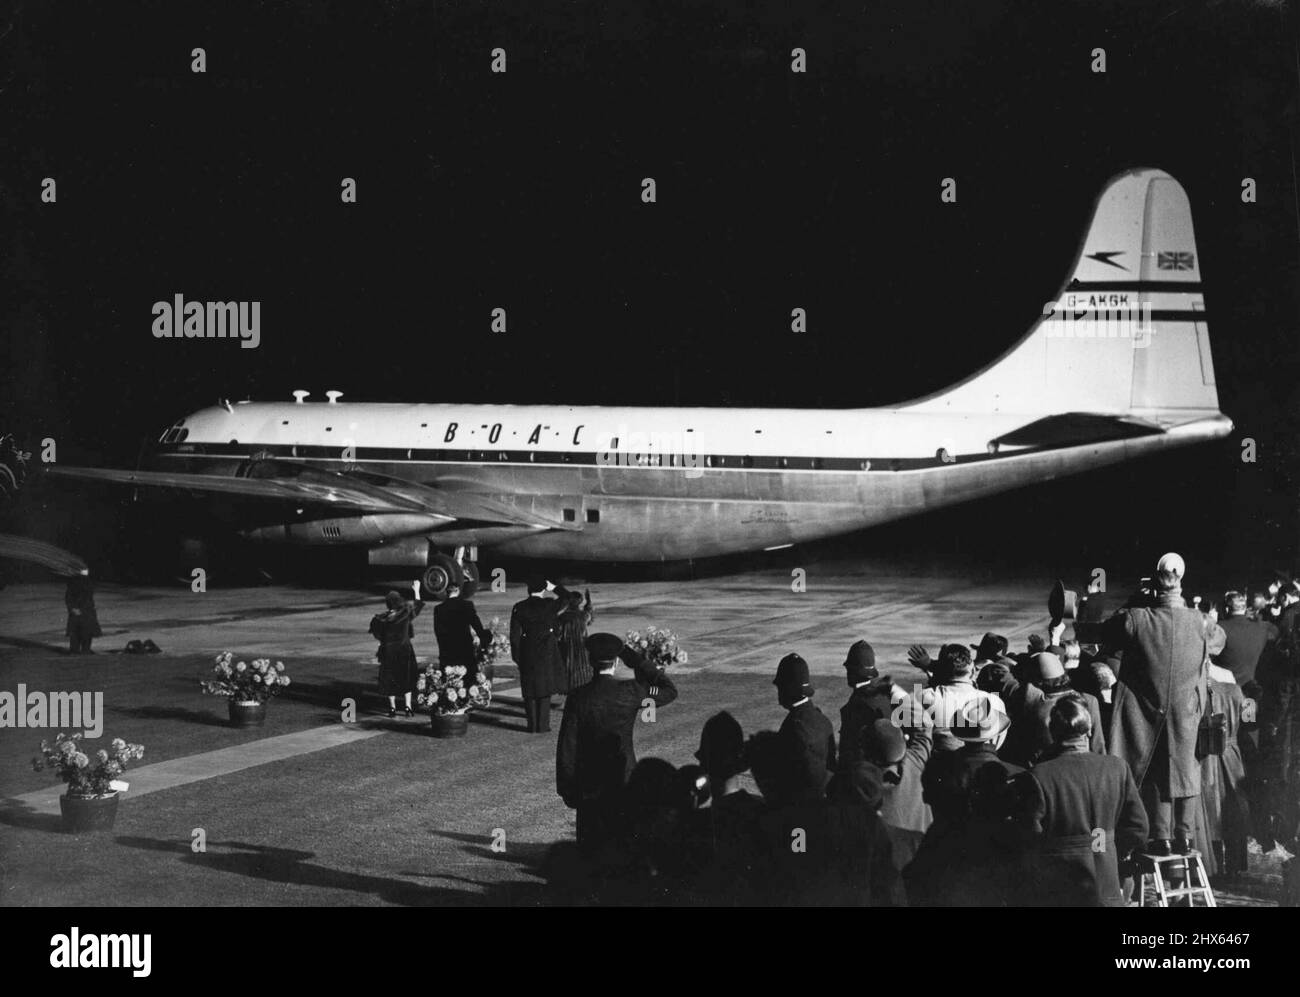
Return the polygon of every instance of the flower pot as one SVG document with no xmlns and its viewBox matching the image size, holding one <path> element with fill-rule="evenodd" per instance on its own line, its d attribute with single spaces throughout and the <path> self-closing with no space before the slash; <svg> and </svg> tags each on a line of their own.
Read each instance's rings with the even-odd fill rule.
<svg viewBox="0 0 1300 997">
<path fill-rule="evenodd" d="M 451 714 L 440 714 L 434 713 L 431 718 L 433 736 L 442 738 L 464 736 L 468 728 L 468 718 L 467 713 Z"/>
<path fill-rule="evenodd" d="M 115 792 L 107 796 L 97 797 L 78 797 L 65 794 L 59 798 L 64 830 L 68 833 L 79 833 L 111 830 L 117 813 L 119 794 Z"/>
<path fill-rule="evenodd" d="M 229 716 L 231 725 L 235 727 L 259 727 L 264 725 L 266 717 L 266 702 L 238 702 L 232 699 L 229 702 Z"/>
</svg>

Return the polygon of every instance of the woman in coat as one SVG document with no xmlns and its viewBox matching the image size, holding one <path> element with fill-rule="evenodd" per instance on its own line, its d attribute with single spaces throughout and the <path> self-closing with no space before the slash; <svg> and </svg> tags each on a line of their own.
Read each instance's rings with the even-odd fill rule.
<svg viewBox="0 0 1300 997">
<path fill-rule="evenodd" d="M 376 655 L 379 662 L 379 692 L 388 697 L 389 705 L 388 718 L 396 717 L 396 698 L 400 693 L 404 698 L 406 717 L 413 717 L 412 696 L 418 681 L 418 668 L 412 644 L 414 619 L 424 609 L 424 602 L 419 599 L 419 581 L 414 584 L 415 601 L 406 602 L 397 591 L 390 591 L 386 597 L 386 611 L 374 616 L 370 624 L 370 633 L 380 642 Z"/>
<path fill-rule="evenodd" d="M 585 645 L 588 629 L 594 620 L 589 590 L 585 593 L 585 604 L 582 596 L 575 592 L 569 592 L 558 619 L 559 626 L 557 635 L 559 650 L 560 673 L 557 677 L 557 691 L 566 694 L 590 682 L 594 676 Z"/>
<path fill-rule="evenodd" d="M 70 652 L 74 654 L 91 653 L 91 640 L 102 635 L 94 602 L 94 589 L 87 569 L 82 569 L 78 574 L 69 579 L 65 594 L 65 603 L 68 614 L 66 629 L 70 644 Z"/>
<path fill-rule="evenodd" d="M 1224 714 L 1224 751 L 1218 755 L 1208 755 L 1201 759 L 1202 772 L 1201 813 L 1206 841 L 1199 842 L 1210 875 L 1236 876 L 1247 870 L 1247 835 L 1250 827 L 1249 810 L 1243 786 L 1246 773 L 1240 741 L 1244 697 L 1231 672 L 1217 665 L 1209 665 L 1211 711 Z"/>
</svg>

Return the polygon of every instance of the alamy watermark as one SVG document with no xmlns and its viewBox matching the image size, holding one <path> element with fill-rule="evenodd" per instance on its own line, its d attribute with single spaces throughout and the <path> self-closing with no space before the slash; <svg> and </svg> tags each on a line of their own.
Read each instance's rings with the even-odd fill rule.
<svg viewBox="0 0 1300 997">
<path fill-rule="evenodd" d="M 595 461 L 601 466 L 680 469 L 689 479 L 702 476 L 707 460 L 700 448 L 700 440 L 695 432 L 659 431 L 633 431 L 625 424 L 620 424 L 617 431 L 600 435 Z"/>
<path fill-rule="evenodd" d="M 1148 301 L 1138 301 L 1130 293 L 1112 292 L 1108 293 L 1067 293 L 1058 301 L 1048 301 L 1043 308 L 1043 316 L 1047 320 L 1046 337 L 1053 339 L 1130 339 L 1135 350 L 1148 347 L 1155 329 L 1152 323 L 1152 304 Z"/>
<path fill-rule="evenodd" d="M 260 302 L 186 301 L 182 294 L 175 294 L 172 301 L 157 300 L 152 307 L 153 316 L 152 333 L 155 338 L 185 338 L 194 339 L 219 338 L 240 339 L 240 348 L 257 348 L 260 343 Z"/>
<path fill-rule="evenodd" d="M 25 684 L 19 683 L 16 693 L 0 689 L 0 728 L 38 728 L 64 730 L 84 730 L 87 738 L 99 738 L 103 732 L 103 692 L 54 692 L 29 691 Z"/>
</svg>

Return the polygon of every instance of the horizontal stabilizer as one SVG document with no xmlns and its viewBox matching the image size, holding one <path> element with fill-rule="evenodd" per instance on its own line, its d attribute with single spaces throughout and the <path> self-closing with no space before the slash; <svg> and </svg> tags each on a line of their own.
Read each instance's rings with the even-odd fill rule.
<svg viewBox="0 0 1300 997">
<path fill-rule="evenodd" d="M 1160 426 L 1141 419 L 1084 413 L 1065 413 L 1036 420 L 998 438 L 992 442 L 1000 445 L 1057 448 L 1157 434 L 1164 431 Z"/>
</svg>

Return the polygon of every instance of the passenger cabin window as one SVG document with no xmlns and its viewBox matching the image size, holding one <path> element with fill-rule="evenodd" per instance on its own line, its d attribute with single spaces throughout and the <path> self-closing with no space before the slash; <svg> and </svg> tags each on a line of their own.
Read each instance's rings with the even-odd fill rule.
<svg viewBox="0 0 1300 997">
<path fill-rule="evenodd" d="M 566 522 L 572 522 L 576 521 L 576 510 L 569 508 L 565 508 L 563 511 L 563 520 Z"/>
<path fill-rule="evenodd" d="M 590 508 L 586 510 L 586 521 L 589 523 L 598 523 L 600 520 L 600 513 L 598 509 Z"/>
</svg>

